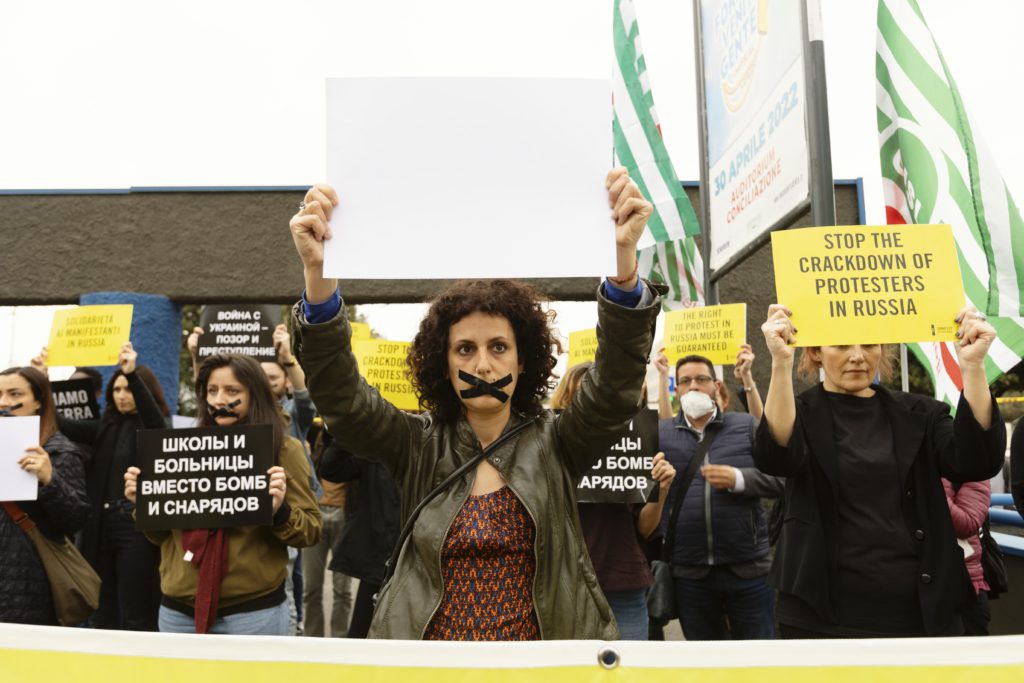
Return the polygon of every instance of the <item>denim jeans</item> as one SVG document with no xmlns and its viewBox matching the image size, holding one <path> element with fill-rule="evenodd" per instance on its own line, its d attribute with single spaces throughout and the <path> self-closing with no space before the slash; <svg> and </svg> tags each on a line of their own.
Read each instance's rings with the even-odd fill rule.
<svg viewBox="0 0 1024 683">
<path fill-rule="evenodd" d="M 605 595 L 618 625 L 621 640 L 648 640 L 648 614 L 646 600 L 647 589 L 638 589 L 636 590 L 606 592 Z"/>
<path fill-rule="evenodd" d="M 748 579 L 741 578 L 726 566 L 712 567 L 708 575 L 701 579 L 675 578 L 676 602 L 684 635 L 687 640 L 719 640 L 774 639 L 775 593 L 765 576 Z M 728 617 L 728 630 L 725 626 Z"/>
<path fill-rule="evenodd" d="M 283 636 L 290 635 L 288 602 L 285 601 L 275 607 L 229 615 L 225 617 L 218 616 L 209 630 L 209 634 L 246 635 L 270 635 Z M 159 611 L 159 628 L 160 632 L 181 633 L 195 633 L 195 622 L 193 618 L 162 605 Z"/>
</svg>

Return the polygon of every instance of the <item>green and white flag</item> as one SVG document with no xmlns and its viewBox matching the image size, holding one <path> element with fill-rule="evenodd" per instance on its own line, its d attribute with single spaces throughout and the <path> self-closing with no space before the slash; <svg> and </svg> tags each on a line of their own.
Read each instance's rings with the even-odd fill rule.
<svg viewBox="0 0 1024 683">
<path fill-rule="evenodd" d="M 700 305 L 704 303 L 703 263 L 693 237 L 699 233 L 699 225 L 693 208 L 679 183 L 662 137 L 649 83 L 632 0 L 614 0 L 613 31 L 616 66 L 613 81 L 614 120 L 614 149 L 617 162 L 627 168 L 631 177 L 655 207 L 645 234 L 638 245 L 639 271 L 642 277 L 667 284 L 671 290 L 664 304 L 671 309 Z"/>
<path fill-rule="evenodd" d="M 1024 353 L 1024 293 L 1024 225 L 1021 215 L 960 96 L 951 73 L 915 0 L 879 0 L 877 20 L 878 30 L 876 54 L 877 108 L 881 165 L 888 223 L 951 224 L 954 233 L 967 299 L 987 315 L 999 334 L 986 360 L 986 373 L 990 382 L 1017 364 Z M 938 398 L 954 406 L 963 382 L 952 343 L 923 343 L 909 346 L 931 374 Z"/>
</svg>

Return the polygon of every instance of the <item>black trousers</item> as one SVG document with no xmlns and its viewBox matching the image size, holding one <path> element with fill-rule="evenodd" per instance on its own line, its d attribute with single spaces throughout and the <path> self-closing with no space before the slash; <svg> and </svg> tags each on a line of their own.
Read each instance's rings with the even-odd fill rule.
<svg viewBox="0 0 1024 683">
<path fill-rule="evenodd" d="M 156 631 L 160 600 L 159 575 L 159 549 L 148 541 L 142 533 L 136 531 L 129 507 L 122 504 L 101 511 L 101 538 L 95 568 L 102 581 L 99 607 L 89 623 L 93 628 L 145 631 Z"/>
<path fill-rule="evenodd" d="M 365 580 L 360 580 L 354 603 L 347 638 L 366 638 L 371 624 L 374 609 L 373 596 L 380 590 L 381 586 Z"/>
</svg>

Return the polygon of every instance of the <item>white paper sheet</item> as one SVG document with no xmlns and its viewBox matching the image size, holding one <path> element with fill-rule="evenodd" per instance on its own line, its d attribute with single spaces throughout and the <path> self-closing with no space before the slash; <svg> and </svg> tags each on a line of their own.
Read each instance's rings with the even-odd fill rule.
<svg viewBox="0 0 1024 683">
<path fill-rule="evenodd" d="M 36 476 L 21 469 L 17 462 L 26 455 L 25 448 L 39 444 L 39 416 L 26 416 L 24 417 L 0 417 L 0 501 L 15 501 L 36 500 L 38 492 L 38 480 Z"/>
<path fill-rule="evenodd" d="M 327 80 L 327 180 L 341 197 L 332 219 L 333 238 L 326 245 L 324 273 L 329 277 L 368 278 L 572 277 L 615 274 L 614 231 L 604 183 L 612 158 L 610 81 L 593 79 L 369 78 Z"/>
</svg>

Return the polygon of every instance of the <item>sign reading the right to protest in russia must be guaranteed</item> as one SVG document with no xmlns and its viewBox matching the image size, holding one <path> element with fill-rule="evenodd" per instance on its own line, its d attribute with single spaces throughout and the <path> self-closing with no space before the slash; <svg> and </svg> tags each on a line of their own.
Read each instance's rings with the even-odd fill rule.
<svg viewBox="0 0 1024 683">
<path fill-rule="evenodd" d="M 200 360 L 214 354 L 233 353 L 249 356 L 260 362 L 265 361 L 273 361 L 277 356 L 272 337 L 276 326 L 281 323 L 281 311 L 278 305 L 267 305 L 227 304 L 229 305 L 208 305 L 203 308 L 200 317 L 200 326 L 205 332 L 198 339 L 198 356 Z"/>
<path fill-rule="evenodd" d="M 138 431 L 138 467 L 142 470 L 137 483 L 136 528 L 141 531 L 150 530 L 219 528 L 253 525 L 270 526 L 273 517 L 271 497 L 268 492 L 269 478 L 267 471 L 274 465 L 271 425 L 237 425 L 239 426 Z"/>
<path fill-rule="evenodd" d="M 880 226 L 822 227 L 772 232 L 772 245 L 778 302 L 791 308 L 798 346 L 955 341 L 955 317 L 966 301 L 955 246 L 950 225 L 888 225 Z"/>
<path fill-rule="evenodd" d="M 584 474 L 577 486 L 576 493 L 577 501 L 583 503 L 612 502 L 617 503 L 644 503 L 653 501 L 659 486 L 650 477 L 658 442 L 658 417 L 655 411 L 644 408 L 640 410 L 609 448 L 602 450 L 600 459 L 596 461 L 592 469 Z"/>
<path fill-rule="evenodd" d="M 746 304 L 740 303 L 682 309 L 667 313 L 665 320 L 665 352 L 671 366 L 680 358 L 693 354 L 706 357 L 715 365 L 734 364 L 741 345 L 745 343 L 746 331 Z"/>
</svg>

